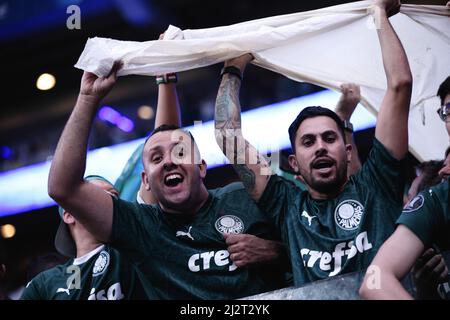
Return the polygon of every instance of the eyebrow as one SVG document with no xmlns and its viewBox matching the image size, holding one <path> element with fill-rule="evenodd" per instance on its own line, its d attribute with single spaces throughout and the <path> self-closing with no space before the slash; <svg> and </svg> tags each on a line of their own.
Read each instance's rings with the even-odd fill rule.
<svg viewBox="0 0 450 320">
<path fill-rule="evenodd" d="M 149 150 L 149 152 L 156 151 L 154 150 L 159 150 L 163 149 L 163 146 L 159 144 L 155 146 L 151 146 Z M 184 141 L 174 141 L 169 145 L 171 149 L 175 146 L 183 142 Z"/>
<path fill-rule="evenodd" d="M 314 134 L 309 133 L 302 135 L 300 138 L 300 140 L 302 140 L 310 138 L 314 138 L 317 136 Z"/>
<path fill-rule="evenodd" d="M 156 152 L 161 152 L 163 148 L 162 146 L 158 145 L 150 147 L 149 151 L 148 149 L 148 154 L 150 155 Z"/>
<path fill-rule="evenodd" d="M 327 130 L 325 131 L 318 134 L 308 133 L 307 133 L 301 136 L 300 139 L 302 140 L 306 138 L 313 138 L 317 136 L 318 135 L 320 136 L 333 134 L 334 135 L 338 135 L 338 133 L 336 131 L 332 130 Z"/>
<path fill-rule="evenodd" d="M 336 131 L 332 130 L 328 130 L 320 134 L 323 136 L 326 135 L 331 135 L 329 134 L 333 135 L 336 135 L 337 137 L 338 133 Z"/>
</svg>

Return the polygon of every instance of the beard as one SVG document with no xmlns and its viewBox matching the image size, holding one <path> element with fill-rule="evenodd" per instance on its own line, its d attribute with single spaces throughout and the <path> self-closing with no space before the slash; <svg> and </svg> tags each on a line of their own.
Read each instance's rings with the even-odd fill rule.
<svg viewBox="0 0 450 320">
<path fill-rule="evenodd" d="M 326 194 L 333 193 L 340 190 L 345 183 L 347 179 L 347 165 L 339 165 L 341 166 L 336 165 L 336 173 L 334 176 L 326 177 L 318 177 L 312 174 L 312 168 L 306 175 L 302 175 L 306 183 L 313 189 L 318 192 Z"/>
</svg>

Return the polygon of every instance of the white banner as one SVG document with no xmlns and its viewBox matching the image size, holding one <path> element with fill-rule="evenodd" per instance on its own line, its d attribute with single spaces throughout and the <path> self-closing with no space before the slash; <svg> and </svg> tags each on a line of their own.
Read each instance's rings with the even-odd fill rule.
<svg viewBox="0 0 450 320">
<path fill-rule="evenodd" d="M 371 1 L 360 1 L 316 10 L 260 19 L 222 27 L 183 31 L 171 25 L 166 32 L 165 41 L 132 42 L 101 38 L 89 39 L 75 67 L 100 75 L 108 74 L 115 60 L 123 60 L 124 68 L 118 72 L 120 76 L 129 74 L 152 75 L 187 70 L 211 65 L 250 52 L 255 56 L 254 64 L 282 74 L 296 81 L 304 81 L 337 90 L 342 83 L 353 82 L 361 86 L 362 104 L 376 116 L 386 87 L 386 81 L 379 44 L 373 19 L 369 12 Z M 436 94 L 439 85 L 450 73 L 450 9 L 444 6 L 414 5 L 402 5 L 400 13 L 389 18 L 406 51 L 414 79 L 409 126 L 409 149 L 419 160 L 442 159 L 449 140 L 443 124 L 435 113 L 440 104 Z"/>
</svg>

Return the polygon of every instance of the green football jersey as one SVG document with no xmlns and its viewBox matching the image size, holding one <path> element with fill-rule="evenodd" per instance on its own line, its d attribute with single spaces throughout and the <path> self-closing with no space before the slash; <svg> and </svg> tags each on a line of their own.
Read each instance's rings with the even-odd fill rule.
<svg viewBox="0 0 450 320">
<path fill-rule="evenodd" d="M 307 191 L 302 191 L 291 182 L 276 175 L 272 176 L 258 204 L 262 210 L 266 212 L 281 232 L 281 236 L 288 249 L 291 260 L 294 284 L 299 285 L 349 272 L 358 271 L 368 267 L 382 243 L 394 230 L 396 220 L 401 212 L 404 183 L 402 163 L 391 156 L 381 143 L 374 138 L 373 147 L 367 160 L 359 171 L 350 177 L 344 189 L 336 198 L 328 200 L 314 200 Z"/>
<path fill-rule="evenodd" d="M 287 286 L 283 274 L 287 267 L 280 262 L 247 268 L 238 268 L 231 260 L 222 234 L 247 233 L 267 239 L 276 239 L 274 229 L 249 196 L 241 183 L 234 183 L 225 187 L 209 191 L 208 199 L 201 209 L 194 215 L 172 214 L 163 212 L 158 205 L 145 205 L 114 199 L 114 212 L 112 238 L 112 245 L 131 256 L 137 267 L 140 278 L 143 282 L 149 298 L 166 299 L 227 299 L 243 297 Z"/>
<path fill-rule="evenodd" d="M 426 248 L 430 247 L 433 244 L 437 245 L 441 251 L 450 250 L 450 190 L 449 185 L 450 179 L 447 180 L 438 185 L 423 191 L 411 200 L 404 209 L 396 223 L 404 225 L 409 229 L 421 240 Z M 446 282 L 439 285 L 438 290 L 440 296 L 445 299 L 450 300 L 450 282 Z"/>
<path fill-rule="evenodd" d="M 413 198 L 404 209 L 397 223 L 402 224 L 409 228 L 423 243 L 427 248 L 434 243 L 443 251 L 450 249 L 450 209 L 449 184 L 450 178 L 438 185 L 423 191 Z"/>
<path fill-rule="evenodd" d="M 28 283 L 21 297 L 22 300 L 110 300 L 133 299 L 145 299 L 146 297 L 138 279 L 134 266 L 130 263 L 129 259 L 108 245 L 103 245 L 84 256 L 76 259 L 71 259 L 66 263 L 47 270 L 39 274 Z"/>
</svg>

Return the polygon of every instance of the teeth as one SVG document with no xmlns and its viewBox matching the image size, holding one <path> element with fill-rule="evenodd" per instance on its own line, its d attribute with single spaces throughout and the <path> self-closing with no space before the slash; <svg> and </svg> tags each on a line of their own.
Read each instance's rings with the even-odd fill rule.
<svg viewBox="0 0 450 320">
<path fill-rule="evenodd" d="M 172 174 L 166 177 L 166 181 L 169 181 L 175 179 L 182 179 L 182 176 L 179 174 Z"/>
</svg>

